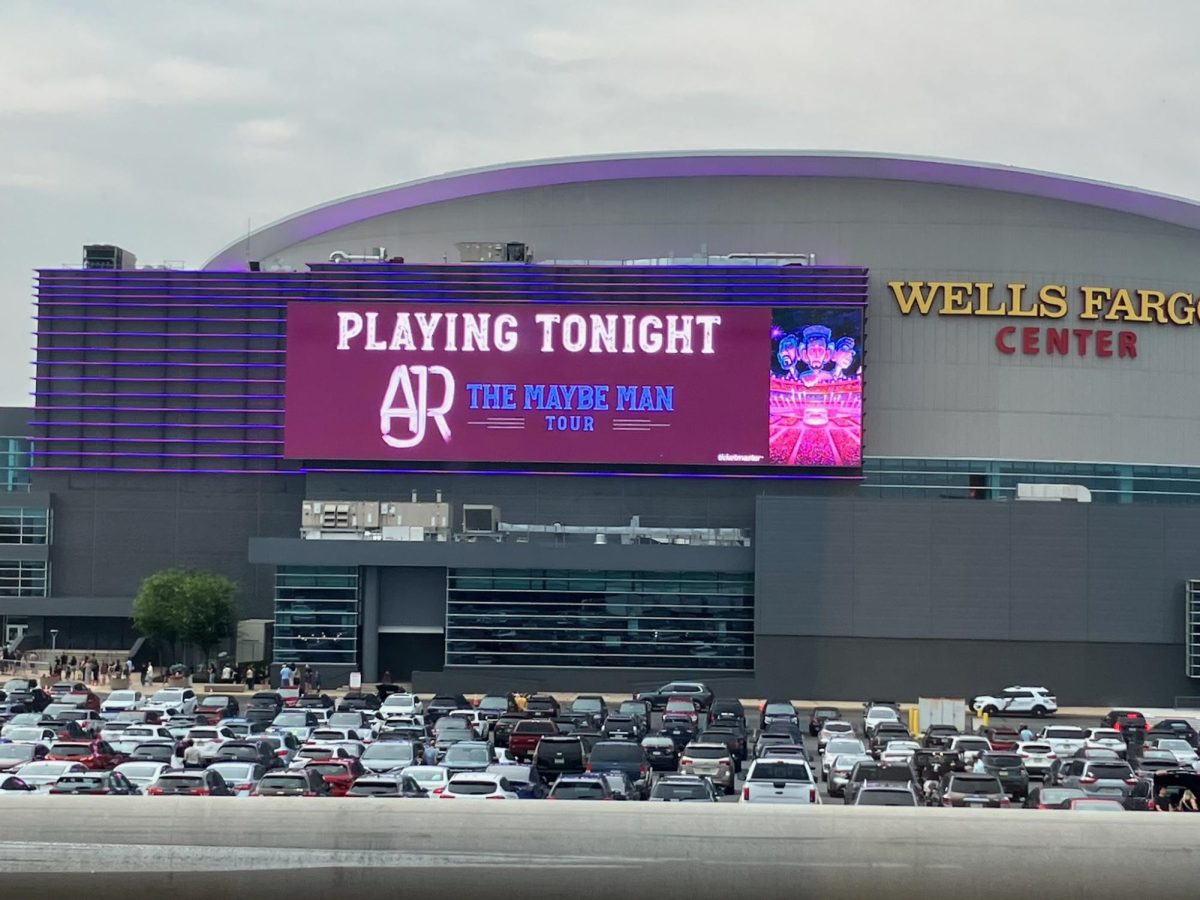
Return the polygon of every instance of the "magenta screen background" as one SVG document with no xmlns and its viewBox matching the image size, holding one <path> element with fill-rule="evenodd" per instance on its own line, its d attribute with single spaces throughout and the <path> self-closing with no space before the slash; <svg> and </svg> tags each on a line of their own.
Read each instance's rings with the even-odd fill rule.
<svg viewBox="0 0 1200 900">
<path fill-rule="evenodd" d="M 288 320 L 284 456 L 288 458 L 423 462 L 522 463 L 578 463 L 640 465 L 730 465 L 717 459 L 723 453 L 758 455 L 763 459 L 742 465 L 768 465 L 771 309 L 766 307 L 613 305 L 449 304 L 412 301 L 401 303 L 294 302 L 288 305 Z M 532 318 L 537 314 L 718 315 L 713 354 L 619 353 L 541 352 L 542 329 Z M 360 334 L 347 350 L 338 350 L 338 312 L 378 313 L 380 340 L 389 340 L 395 312 L 509 313 L 517 318 L 518 347 L 510 352 L 446 352 L 440 334 L 431 352 L 416 351 L 366 351 Z M 381 438 L 380 409 L 394 366 L 405 365 L 443 366 L 452 371 L 456 384 L 454 404 L 445 418 L 452 435 L 447 442 L 428 418 L 426 438 L 415 448 L 391 448 Z M 545 417 L 552 411 L 470 409 L 467 383 L 515 383 L 518 407 L 523 406 L 523 384 L 609 384 L 609 411 L 561 412 L 593 417 L 594 431 L 547 431 Z M 617 385 L 674 385 L 674 412 L 615 411 Z M 435 378 L 430 386 L 431 406 L 441 400 L 442 384 Z M 410 434 L 403 420 L 396 420 L 397 431 Z"/>
</svg>

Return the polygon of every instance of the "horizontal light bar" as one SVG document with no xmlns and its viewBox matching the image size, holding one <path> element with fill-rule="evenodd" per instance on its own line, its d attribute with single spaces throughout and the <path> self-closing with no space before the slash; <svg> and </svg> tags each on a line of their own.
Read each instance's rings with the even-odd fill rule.
<svg viewBox="0 0 1200 900">
<path fill-rule="evenodd" d="M 260 363 L 246 362 L 197 362 L 139 361 L 119 361 L 95 360 L 83 358 L 76 360 L 37 360 L 37 366 L 95 366 L 150 367 L 171 368 L 176 369 L 190 367 L 216 367 L 235 368 L 246 367 L 283 369 L 283 362 L 264 362 Z"/>
<path fill-rule="evenodd" d="M 281 355 L 286 354 L 286 349 L 270 348 L 198 348 L 176 347 L 136 347 L 102 346 L 98 345 L 86 347 L 71 346 L 67 347 L 37 346 L 29 348 L 39 353 L 72 352 L 101 353 L 107 352 L 118 353 L 199 353 L 208 354 L 217 353 L 240 354 L 268 354 Z"/>
<path fill-rule="evenodd" d="M 106 443 L 189 444 L 283 445 L 283 440 L 239 438 L 222 439 L 216 438 L 144 438 L 86 437 L 68 436 L 62 437 L 42 436 L 35 439 L 40 443 L 52 442 L 87 443 Z"/>
<path fill-rule="evenodd" d="M 31 421 L 29 425 L 52 428 L 223 428 L 245 430 L 256 430 L 260 429 L 273 430 L 284 429 L 284 424 L 233 424 L 211 423 L 141 423 L 112 421 L 96 422 L 83 422 L 69 421 L 65 422 Z"/>
<path fill-rule="evenodd" d="M 173 377 L 88 376 L 54 376 L 37 374 L 34 379 L 40 381 L 97 381 L 159 383 L 167 382 L 209 383 L 268 384 L 284 384 L 284 379 L 207 378 Z"/>
<path fill-rule="evenodd" d="M 36 411 L 107 411 L 134 412 L 165 412 L 186 413 L 231 414 L 237 415 L 248 414 L 282 415 L 284 410 L 274 409 L 220 408 L 182 406 L 178 407 L 140 407 L 89 405 L 78 406 L 60 405 L 36 405 L 30 408 Z"/>
</svg>

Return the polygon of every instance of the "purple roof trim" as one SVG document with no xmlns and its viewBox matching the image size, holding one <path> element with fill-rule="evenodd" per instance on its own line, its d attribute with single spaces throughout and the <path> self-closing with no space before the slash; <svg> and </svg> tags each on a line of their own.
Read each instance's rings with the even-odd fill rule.
<svg viewBox="0 0 1200 900">
<path fill-rule="evenodd" d="M 995 190 L 1084 204 L 1200 230 L 1200 204 L 1189 200 L 1107 183 L 993 164 L 931 158 L 863 154 L 790 151 L 697 151 L 556 159 L 518 163 L 451 173 L 352 195 L 294 214 L 233 241 L 204 264 L 204 270 L 245 270 L 248 246 L 252 248 L 251 258 L 264 259 L 286 248 L 332 230 L 373 217 L 430 204 L 491 193 L 563 184 L 641 178 L 758 176 L 859 178 L 907 181 Z"/>
</svg>

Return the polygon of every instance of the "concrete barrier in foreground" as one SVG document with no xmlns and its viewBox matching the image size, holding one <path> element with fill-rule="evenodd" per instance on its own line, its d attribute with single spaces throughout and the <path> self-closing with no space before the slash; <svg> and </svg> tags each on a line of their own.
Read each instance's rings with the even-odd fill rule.
<svg viewBox="0 0 1200 900">
<path fill-rule="evenodd" d="M 1156 899 L 1198 896 L 1200 816 L 1165 814 L 765 807 L 677 804 L 347 800 L 264 798 L 106 798 L 25 796 L 0 799 L 0 897 L 26 897 L 83 893 L 91 899 L 137 895 L 181 899 L 193 897 L 392 897 L 420 891 L 434 897 L 675 897 L 728 899 L 735 892 L 756 897 L 928 897 L 942 891 L 969 891 L 972 897 L 1131 897 L 1151 890 Z"/>
</svg>

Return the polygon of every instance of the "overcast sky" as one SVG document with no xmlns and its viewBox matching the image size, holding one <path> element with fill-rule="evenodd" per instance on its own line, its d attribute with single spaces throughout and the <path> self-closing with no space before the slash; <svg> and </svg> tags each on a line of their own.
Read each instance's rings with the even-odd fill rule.
<svg viewBox="0 0 1200 900">
<path fill-rule="evenodd" d="M 0 405 L 29 404 L 32 269 L 79 263 L 82 243 L 116 243 L 136 253 L 140 262 L 182 261 L 193 268 L 243 232 L 323 200 L 449 170 L 530 158 L 623 151 L 722 148 L 838 149 L 959 157 L 1056 171 L 1200 198 L 1197 29 L 1200 5 L 1193 2 L 870 2 L 609 0 L 603 3 L 368 0 L 106 0 L 4 0 L 0 34 Z"/>
</svg>

